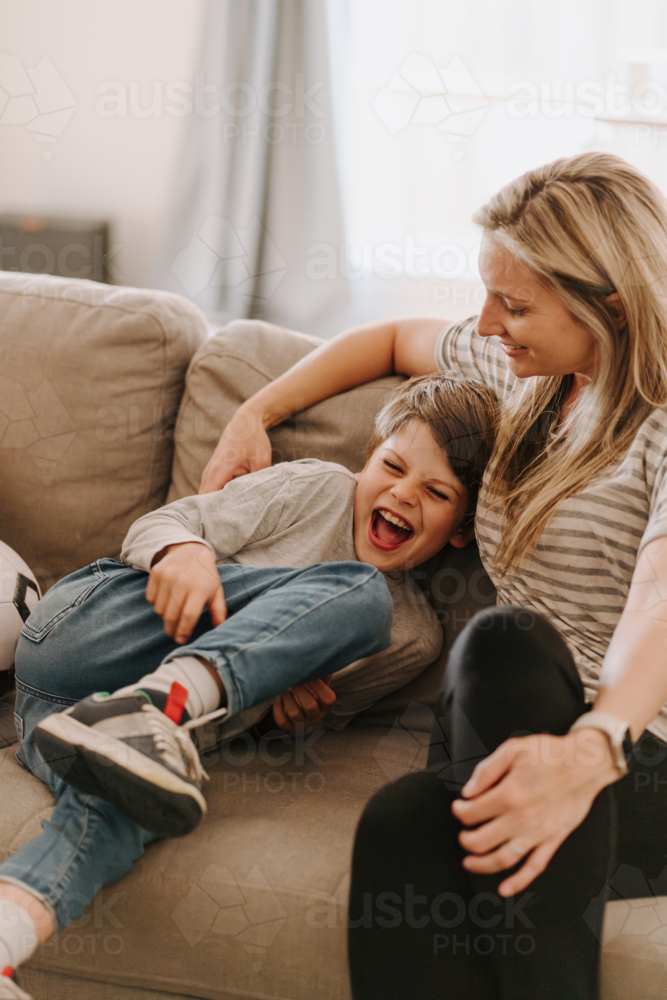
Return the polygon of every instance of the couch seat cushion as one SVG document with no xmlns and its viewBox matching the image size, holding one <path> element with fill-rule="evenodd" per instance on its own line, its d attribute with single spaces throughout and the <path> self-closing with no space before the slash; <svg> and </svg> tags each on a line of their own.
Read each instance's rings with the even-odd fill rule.
<svg viewBox="0 0 667 1000">
<path fill-rule="evenodd" d="M 378 728 L 358 729 L 267 746 L 247 738 L 212 752 L 206 762 L 211 778 L 206 788 L 210 815 L 190 837 L 153 844 L 125 878 L 101 891 L 83 918 L 44 946 L 29 965 L 39 971 L 70 974 L 73 984 L 69 995 L 75 999 L 77 979 L 104 981 L 217 1000 L 254 997 L 311 1000 L 316 997 L 348 1000 L 345 916 L 352 844 L 356 823 L 368 798 L 394 774 L 423 766 L 426 751 L 408 734 L 397 734 L 387 742 L 387 732 Z M 19 767 L 11 750 L 0 751 L 0 799 L 15 804 L 0 817 L 0 857 L 8 856 L 39 831 L 39 820 L 47 815 L 53 799 L 45 787 Z"/>
<path fill-rule="evenodd" d="M 152 844 L 130 873 L 113 886 L 102 889 L 81 920 L 44 945 L 25 968 L 22 981 L 38 1000 L 54 996 L 68 1000 L 114 999 L 147 1000 L 170 995 L 218 1000 L 320 1000 L 349 1000 L 345 922 L 351 851 L 356 824 L 367 799 L 388 780 L 424 765 L 427 741 L 399 727 L 388 730 L 358 727 L 334 734 L 324 734 L 314 742 L 262 748 L 248 738 L 209 754 L 208 817 L 190 837 Z M 667 992 L 667 954 L 663 931 L 667 924 L 667 897 L 608 903 L 605 914 L 601 1000 L 625 1000 L 629 996 L 661 1000 Z M 0 860 L 39 833 L 39 822 L 49 815 L 53 798 L 43 785 L 20 768 L 11 749 L 0 751 L 0 800 L 13 806 L 0 812 Z"/>
</svg>

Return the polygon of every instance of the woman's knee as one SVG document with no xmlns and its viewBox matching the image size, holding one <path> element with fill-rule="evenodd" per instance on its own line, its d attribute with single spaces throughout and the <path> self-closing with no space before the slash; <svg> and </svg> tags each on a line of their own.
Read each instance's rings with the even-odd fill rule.
<svg viewBox="0 0 667 1000">
<path fill-rule="evenodd" d="M 560 633 L 542 615 L 520 608 L 507 606 L 487 609 L 474 617 L 455 642 L 450 654 L 440 698 L 439 715 L 448 719 L 455 704 L 490 751 L 511 733 L 521 731 L 565 732 L 584 708 L 584 691 L 573 657 Z"/>
<path fill-rule="evenodd" d="M 497 606 L 483 611 L 474 616 L 453 645 L 448 666 L 449 677 L 462 674 L 472 677 L 503 683 L 509 678 L 516 678 L 525 670 L 532 670 L 541 664 L 552 663 L 575 678 L 576 672 L 570 651 L 558 630 L 542 615 L 530 610 L 512 606 Z"/>
</svg>

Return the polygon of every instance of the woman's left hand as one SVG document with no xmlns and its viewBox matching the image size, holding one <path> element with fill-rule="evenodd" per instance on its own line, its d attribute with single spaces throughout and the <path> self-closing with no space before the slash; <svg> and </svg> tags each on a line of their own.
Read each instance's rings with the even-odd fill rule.
<svg viewBox="0 0 667 1000">
<path fill-rule="evenodd" d="M 501 883 L 497 892 L 505 897 L 522 891 L 542 872 L 565 839 L 586 817 L 597 794 L 621 776 L 613 763 L 606 736 L 598 730 L 583 729 L 561 737 L 544 734 L 508 739 L 477 766 L 461 793 L 463 797 L 452 804 L 452 813 L 466 826 L 475 826 L 475 830 L 463 830 L 459 836 L 460 844 L 469 852 L 463 862 L 464 868 L 476 874 L 492 874 L 515 866 L 520 858 L 525 858 L 522 867 Z"/>
</svg>

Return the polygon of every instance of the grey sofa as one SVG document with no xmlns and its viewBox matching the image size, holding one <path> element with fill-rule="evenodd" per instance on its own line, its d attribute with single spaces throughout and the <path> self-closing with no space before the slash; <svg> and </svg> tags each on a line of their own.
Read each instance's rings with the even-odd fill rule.
<svg viewBox="0 0 667 1000">
<path fill-rule="evenodd" d="M 474 548 L 446 551 L 426 568 L 423 580 L 443 624 L 447 643 L 443 656 L 411 684 L 383 699 L 341 732 L 325 732 L 271 746 L 246 736 L 218 746 L 213 732 L 204 760 L 210 775 L 208 819 L 188 838 L 154 844 L 123 880 L 101 891 L 82 919 L 45 945 L 24 969 L 22 983 L 38 1000 L 169 1000 L 192 997 L 214 1000 L 348 1000 L 345 918 L 351 850 L 356 823 L 367 799 L 386 782 L 423 766 L 437 692 L 451 641 L 474 612 L 495 598 Z M 197 491 L 200 473 L 229 416 L 242 400 L 316 346 L 315 339 L 257 322 L 237 322 L 209 339 L 206 318 L 186 300 L 164 293 L 105 287 L 93 283 L 6 273 L 0 276 L 0 536 L 29 562 L 46 588 L 65 573 L 103 555 L 117 556 L 126 528 L 138 516 L 164 502 Z M 603 1000 L 662 997 L 667 986 L 667 900 L 647 899 L 607 906 Z M 338 461 L 358 470 L 373 417 L 396 380 L 387 378 L 301 412 L 271 432 L 275 461 L 308 456 Z M 17 764 L 12 745 L 0 751 L 0 858 L 7 857 L 36 834 L 53 805 L 49 791 Z M 0 702 L 0 745 L 14 741 L 10 704 Z"/>
</svg>

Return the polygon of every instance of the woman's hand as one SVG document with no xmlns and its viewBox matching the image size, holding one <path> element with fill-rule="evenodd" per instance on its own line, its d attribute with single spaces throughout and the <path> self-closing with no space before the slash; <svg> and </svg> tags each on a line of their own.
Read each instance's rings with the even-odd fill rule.
<svg viewBox="0 0 667 1000">
<path fill-rule="evenodd" d="M 359 385 L 390 374 L 421 375 L 436 371 L 435 348 L 440 332 L 450 321 L 429 317 L 371 322 L 349 330 L 326 342 L 258 392 L 241 406 L 225 429 L 203 474 L 199 492 L 206 493 L 220 489 L 234 477 L 265 468 L 271 464 L 271 447 L 265 428 L 279 424 L 291 414 Z"/>
<path fill-rule="evenodd" d="M 225 429 L 203 473 L 199 490 L 200 494 L 212 492 L 221 489 L 233 478 L 269 467 L 271 463 L 272 452 L 271 444 L 262 419 L 256 412 L 248 408 L 240 407 L 236 412 Z"/>
<path fill-rule="evenodd" d="M 332 674 L 321 679 L 296 686 L 274 699 L 272 707 L 274 721 L 279 728 L 288 733 L 293 733 L 299 725 L 306 728 L 321 720 L 331 709 L 336 701 L 336 695 L 329 686 Z"/>
<path fill-rule="evenodd" d="M 204 609 L 207 605 L 214 626 L 221 624 L 227 617 L 224 595 L 214 557 L 208 546 L 198 542 L 187 542 L 168 546 L 154 558 L 146 590 L 146 598 L 163 621 L 166 634 L 182 645 L 188 640 Z"/>
<path fill-rule="evenodd" d="M 464 825 L 478 828 L 460 832 L 459 841 L 469 853 L 462 863 L 468 871 L 478 874 L 491 874 L 515 866 L 522 857 L 526 860 L 519 870 L 500 884 L 498 891 L 501 896 L 514 895 L 522 891 L 544 870 L 558 848 L 568 836 L 586 817 L 597 794 L 620 776 L 614 765 L 606 736 L 598 730 L 586 729 L 565 736 L 535 735 L 509 739 L 477 766 L 462 792 L 463 798 L 452 803 L 452 812 Z"/>
</svg>

